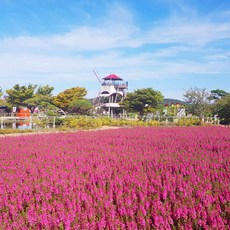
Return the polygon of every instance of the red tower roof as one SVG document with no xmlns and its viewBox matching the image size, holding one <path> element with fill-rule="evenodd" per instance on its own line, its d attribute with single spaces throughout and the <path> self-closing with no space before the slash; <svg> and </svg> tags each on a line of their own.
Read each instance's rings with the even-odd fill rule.
<svg viewBox="0 0 230 230">
<path fill-rule="evenodd" d="M 109 75 L 103 78 L 105 80 L 123 80 L 123 79 L 114 74 L 110 74 L 112 75 Z"/>
</svg>

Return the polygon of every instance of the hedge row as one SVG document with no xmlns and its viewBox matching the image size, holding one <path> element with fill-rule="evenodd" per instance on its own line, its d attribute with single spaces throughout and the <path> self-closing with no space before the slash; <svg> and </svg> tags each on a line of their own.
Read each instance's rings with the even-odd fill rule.
<svg viewBox="0 0 230 230">
<path fill-rule="evenodd" d="M 134 120 L 118 119 L 114 119 L 107 117 L 96 118 L 88 117 L 67 117 L 69 118 L 65 118 L 62 125 L 65 127 L 71 128 L 84 129 L 88 129 L 99 128 L 105 126 L 158 126 L 161 124 L 159 123 L 161 122 L 152 120 L 153 121 L 144 121 Z"/>
<path fill-rule="evenodd" d="M 100 128 L 104 126 L 112 126 L 121 127 L 128 126 L 126 127 L 143 126 L 195 126 L 201 125 L 203 126 L 208 124 L 204 123 L 201 123 L 198 118 L 181 118 L 176 121 L 167 123 L 154 120 L 145 121 L 141 120 L 114 119 L 109 117 L 94 117 L 81 116 L 77 117 L 56 118 L 56 129 L 54 130 L 67 131 L 75 130 L 77 129 L 84 130 Z M 52 120 L 46 119 L 40 119 L 34 120 L 36 126 L 33 126 L 33 129 L 20 130 L 18 129 L 0 129 L 0 134 L 8 134 L 19 133 L 32 132 L 43 129 L 47 130 L 48 127 L 52 127 Z"/>
</svg>

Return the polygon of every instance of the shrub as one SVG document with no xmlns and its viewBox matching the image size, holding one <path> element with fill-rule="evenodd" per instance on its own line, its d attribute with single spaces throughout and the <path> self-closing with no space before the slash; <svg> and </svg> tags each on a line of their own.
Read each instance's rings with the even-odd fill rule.
<svg viewBox="0 0 230 230">
<path fill-rule="evenodd" d="M 147 122 L 147 126 L 160 126 L 160 122 L 155 120 L 152 120 Z"/>
<path fill-rule="evenodd" d="M 63 125 L 66 127 L 80 129 L 85 129 L 98 128 L 102 126 L 102 121 L 101 123 L 100 119 L 96 119 L 96 118 L 80 116 L 81 117 L 70 117 L 66 118 L 63 122 Z"/>
<path fill-rule="evenodd" d="M 193 117 L 191 118 L 182 118 L 178 119 L 177 123 L 175 123 L 179 126 L 195 126 L 200 125 L 200 121 L 199 118 L 195 118 Z"/>
<path fill-rule="evenodd" d="M 99 128 L 103 126 L 115 126 L 119 127 L 128 126 L 159 126 L 160 124 L 160 122 L 159 121 L 151 120 L 147 122 L 146 121 L 138 120 L 117 119 L 115 119 L 108 117 L 95 117 L 97 118 L 91 117 L 87 117 L 82 116 L 78 117 L 69 117 L 65 118 L 63 122 L 63 126 L 71 128 L 84 129 L 90 129 Z"/>
</svg>

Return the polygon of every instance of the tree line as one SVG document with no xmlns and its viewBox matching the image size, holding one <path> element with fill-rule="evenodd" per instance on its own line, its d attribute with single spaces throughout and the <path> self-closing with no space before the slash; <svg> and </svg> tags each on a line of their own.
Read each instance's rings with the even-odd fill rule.
<svg viewBox="0 0 230 230">
<path fill-rule="evenodd" d="M 93 106 L 91 101 L 85 98 L 87 91 L 84 87 L 74 87 L 63 91 L 55 96 L 52 94 L 54 87 L 47 85 L 41 86 L 30 84 L 28 86 L 16 84 L 11 89 L 6 90 L 7 95 L 4 100 L 0 99 L 0 106 L 6 105 L 10 111 L 14 107 L 26 107 L 30 109 L 32 113 L 33 113 L 37 107 L 47 115 L 55 115 L 61 112 L 65 114 L 68 113 L 82 114 L 87 115 L 92 111 Z M 197 116 L 201 119 L 206 116 L 218 116 L 223 124 L 230 124 L 230 93 L 223 90 L 218 89 L 210 91 L 210 92 L 205 89 L 194 87 L 185 91 L 184 95 L 184 106 L 188 114 Z M 156 111 L 163 111 L 164 106 L 163 101 L 164 97 L 160 91 L 157 91 L 152 88 L 144 88 L 142 89 L 138 89 L 128 93 L 125 98 L 120 104 L 127 112 L 139 113 L 141 116 L 147 113 L 156 113 Z M 0 98 L 2 97 L 2 91 L 0 87 Z"/>
<path fill-rule="evenodd" d="M 215 116 L 219 118 L 222 124 L 230 124 L 230 93 L 220 89 L 212 90 L 210 92 L 205 89 L 201 89 L 196 87 L 195 88 L 191 88 L 186 91 L 184 95 L 185 100 L 188 104 L 187 105 L 187 111 L 192 114 L 197 116 L 201 119 L 205 116 Z"/>
<path fill-rule="evenodd" d="M 92 107 L 92 104 L 85 97 L 87 94 L 87 90 L 83 87 L 75 87 L 65 90 L 61 92 L 55 96 L 52 94 L 54 87 L 47 85 L 41 86 L 30 84 L 28 86 L 16 84 L 12 89 L 6 90 L 7 95 L 5 98 L 5 100 L 1 99 L 0 104 L 7 106 L 8 110 L 11 111 L 13 107 L 25 107 L 29 108 L 32 113 L 34 113 L 36 109 L 43 112 L 47 115 L 51 116 L 52 115 L 56 115 L 61 112 L 65 114 L 70 113 L 87 114 Z M 0 92 L 0 97 L 2 94 L 2 89 Z"/>
<path fill-rule="evenodd" d="M 186 90 L 183 96 L 184 97 L 184 101 L 183 105 L 186 109 L 186 113 L 192 115 L 199 117 L 201 121 L 206 117 L 214 117 L 214 116 L 219 118 L 222 124 L 230 124 L 230 93 L 223 90 L 218 89 L 210 91 L 202 88 L 195 87 L 190 89 Z M 138 111 L 142 115 L 145 113 L 160 111 L 162 111 L 164 106 L 162 103 L 163 99 L 163 95 L 158 91 L 156 91 L 150 88 L 144 89 L 139 89 L 127 94 L 127 96 L 124 100 L 123 105 L 127 111 L 134 111 L 132 112 Z"/>
</svg>

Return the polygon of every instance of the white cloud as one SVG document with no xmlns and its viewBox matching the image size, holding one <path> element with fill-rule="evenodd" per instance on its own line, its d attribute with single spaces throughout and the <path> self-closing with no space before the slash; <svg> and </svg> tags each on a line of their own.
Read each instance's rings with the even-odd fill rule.
<svg viewBox="0 0 230 230">
<path fill-rule="evenodd" d="M 64 90 L 67 84 L 77 84 L 83 82 L 95 82 L 92 70 L 95 67 L 102 71 L 101 75 L 108 75 L 111 71 L 115 72 L 126 80 L 140 81 L 144 79 L 167 78 L 177 78 L 187 73 L 202 74 L 230 73 L 229 53 L 224 53 L 222 48 L 216 49 L 207 48 L 210 43 L 216 43 L 224 39 L 230 39 L 230 22 L 214 22 L 197 18 L 192 18 L 190 20 L 176 16 L 162 22 L 154 23 L 151 27 L 146 30 L 135 24 L 131 12 L 120 5 L 114 4 L 115 10 L 109 11 L 107 20 L 102 24 L 93 27 L 87 26 L 79 26 L 64 34 L 56 34 L 49 36 L 41 36 L 37 37 L 27 36 L 11 37 L 0 40 L 0 78 L 8 79 L 1 83 L 3 88 L 16 83 L 48 83 L 52 85 L 62 85 Z M 143 46 L 156 46 L 156 51 L 141 50 Z M 133 50 L 132 56 L 128 51 Z M 163 44 L 164 48 L 157 47 Z"/>
</svg>

